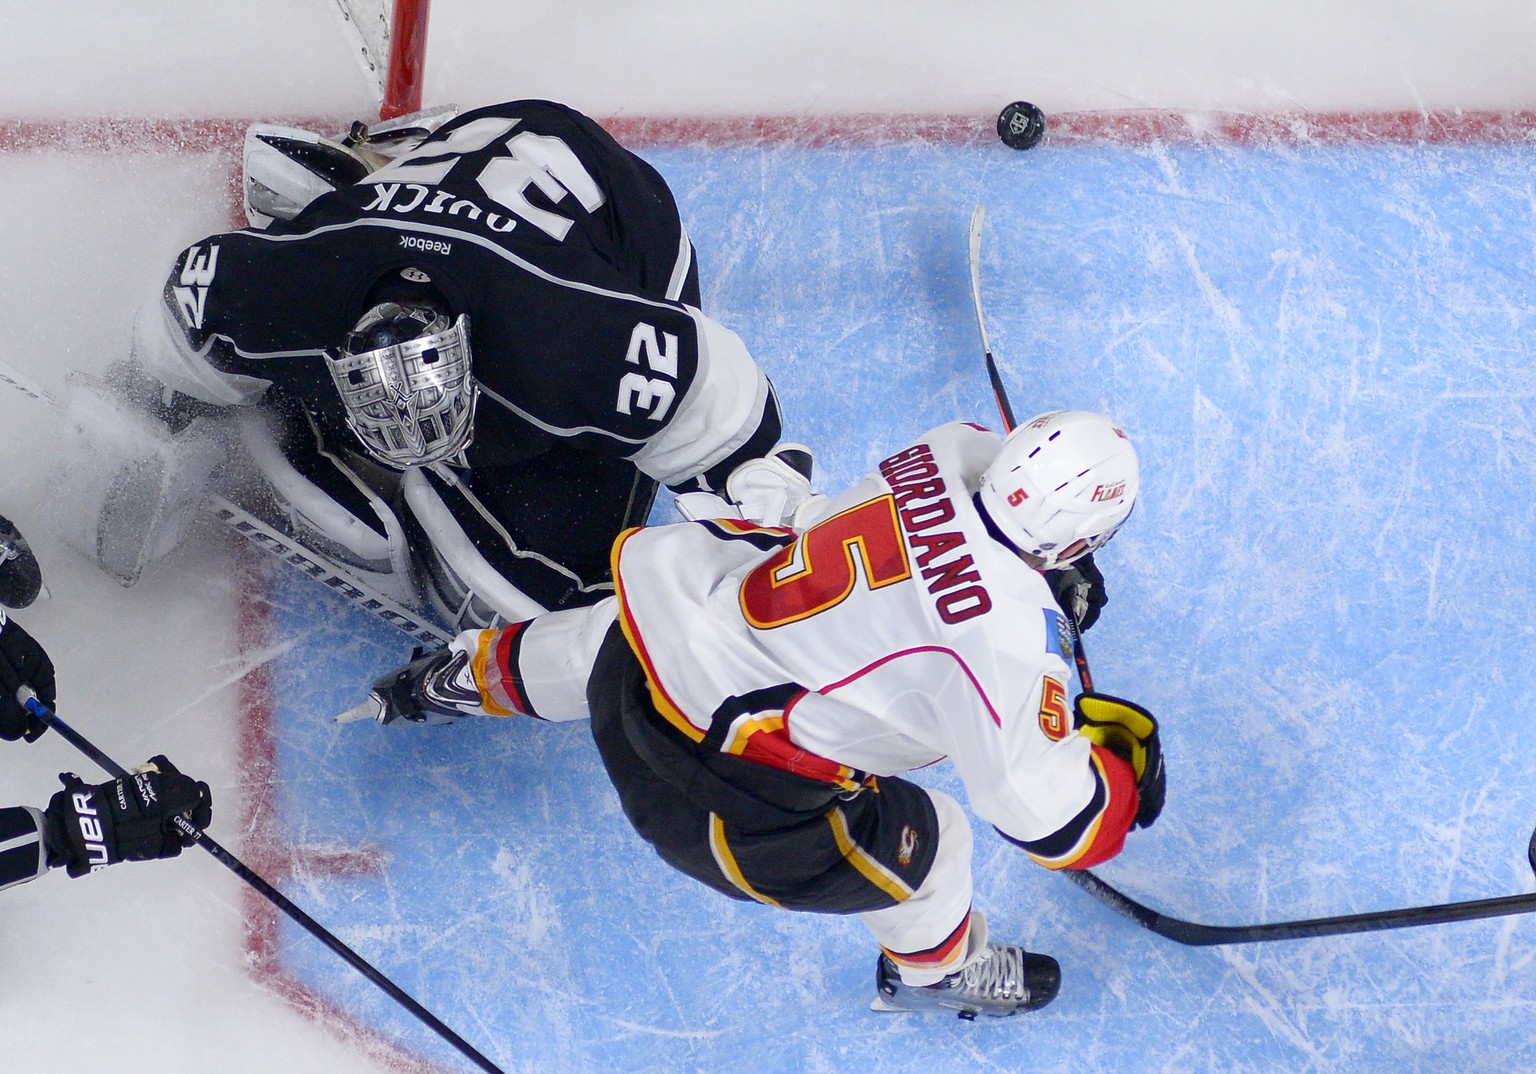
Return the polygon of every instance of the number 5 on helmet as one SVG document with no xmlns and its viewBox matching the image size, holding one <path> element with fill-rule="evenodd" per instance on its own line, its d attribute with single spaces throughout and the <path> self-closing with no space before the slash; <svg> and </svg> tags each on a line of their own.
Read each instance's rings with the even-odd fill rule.
<svg viewBox="0 0 1536 1074">
<path fill-rule="evenodd" d="M 1074 727 L 1083 736 L 1121 757 L 1131 765 L 1136 777 L 1140 803 L 1134 823 L 1137 828 L 1150 828 L 1163 808 L 1166 792 L 1166 781 L 1157 720 L 1150 712 L 1133 703 L 1104 694 L 1086 692 L 1079 695 L 1074 704 Z"/>
</svg>

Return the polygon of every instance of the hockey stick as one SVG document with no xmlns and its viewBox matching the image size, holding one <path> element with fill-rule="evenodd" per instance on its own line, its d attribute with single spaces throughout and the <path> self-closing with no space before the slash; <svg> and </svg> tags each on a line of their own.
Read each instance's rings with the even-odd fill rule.
<svg viewBox="0 0 1536 1074">
<path fill-rule="evenodd" d="M 1016 424 L 1014 412 L 990 346 L 984 323 L 980 289 L 980 251 L 985 212 L 985 205 L 978 204 L 973 211 L 969 232 L 969 263 L 973 302 L 988 375 L 1006 432 L 1011 432 Z M 1074 659 L 1082 688 L 1086 691 L 1092 691 L 1092 677 L 1087 662 L 1078 625 L 1069 613 L 1066 618 L 1073 640 Z"/>
<path fill-rule="evenodd" d="M 445 645 L 452 640 L 452 635 L 429 620 L 375 589 L 365 581 L 314 555 L 297 542 L 238 505 L 217 494 L 209 497 L 209 508 L 214 516 L 260 550 L 299 570 L 341 596 L 354 606 L 380 619 L 415 641 L 435 646 Z M 0 359 L 0 381 L 28 397 L 62 412 L 62 403 L 44 388 Z"/>
<path fill-rule="evenodd" d="M 1125 917 L 1149 931 L 1186 946 L 1211 946 L 1310 938 L 1395 929 L 1536 912 L 1536 893 L 1336 916 L 1252 925 L 1211 925 L 1179 919 L 1153 909 L 1133 899 L 1088 870 L 1062 870 L 1066 878 Z M 1082 647 L 1080 630 L 1070 614 L 1065 615 L 1074 641 L 1074 657 L 1083 691 L 1093 691 L 1092 676 Z M 1536 873 L 1536 830 L 1527 846 L 1528 863 Z"/>
<path fill-rule="evenodd" d="M 1210 946 L 1301 939 L 1406 928 L 1536 912 L 1536 893 L 1336 916 L 1252 925 L 1211 925 L 1183 920 L 1161 913 L 1127 896 L 1091 872 L 1065 870 L 1068 879 L 1133 922 L 1158 935 L 1187 946 Z M 1528 846 L 1528 861 L 1536 871 L 1536 832 Z"/>
<path fill-rule="evenodd" d="M 505 1074 L 502 1070 L 397 985 L 289 900 L 280 892 L 185 817 L 177 814 L 170 819 L 177 829 L 200 846 L 308 932 L 436 1033 L 487 1074 Z M 130 773 L 45 706 L 30 688 L 24 686 L 18 693 L 18 698 L 30 712 L 115 778 L 128 777 Z"/>
<path fill-rule="evenodd" d="M 1354 914 L 1253 925 L 1211 925 L 1179 919 L 1153 909 L 1133 899 L 1088 870 L 1062 870 L 1066 878 L 1119 913 L 1149 931 L 1186 946 L 1209 946 L 1309 938 L 1396 929 L 1536 912 L 1536 893 Z M 1077 625 L 1070 614 L 1066 616 L 1075 644 L 1075 658 L 1083 691 L 1093 691 L 1092 680 Z M 1536 830 L 1527 846 L 1528 863 L 1536 874 Z"/>
<path fill-rule="evenodd" d="M 1063 870 L 1068 879 L 1137 924 L 1161 936 L 1192 947 L 1298 939 L 1385 930 L 1536 912 L 1536 893 L 1349 915 L 1255 925 L 1210 925 L 1182 920 L 1162 913 L 1130 898 L 1096 875 L 1086 870 Z M 988 374 L 1007 431 L 1015 426 L 1013 411 L 991 350 L 982 317 L 979 270 L 981 237 L 985 208 L 978 204 L 970 221 L 969 253 L 972 293 Z M 1074 658 L 1082 690 L 1093 692 L 1093 681 L 1078 625 L 1069 612 L 1066 616 L 1073 642 Z M 1528 845 L 1528 861 L 1536 873 L 1536 831 Z"/>
<path fill-rule="evenodd" d="M 1065 870 L 1067 878 L 1129 919 L 1157 934 L 1186 945 L 1198 946 L 1294 939 L 1399 928 L 1532 912 L 1536 907 L 1536 894 L 1260 925 L 1232 926 L 1206 925 L 1170 917 L 1133 900 L 1091 872 L 1079 870 Z M 980 246 L 986 208 L 979 204 L 972 213 L 969 236 L 969 259 L 973 301 L 989 378 L 1007 431 L 1015 426 L 1014 414 L 986 334 L 980 294 Z M 1073 640 L 1075 663 L 1083 691 L 1093 691 L 1093 681 L 1078 624 L 1069 613 L 1066 617 Z M 1536 872 L 1536 832 L 1527 850 L 1532 868 Z"/>
<path fill-rule="evenodd" d="M 988 374 L 997 404 L 1004 423 L 1005 432 L 1011 431 L 1016 425 L 1015 417 L 995 359 L 992 352 L 983 320 L 980 287 L 980 251 L 982 231 L 985 217 L 985 206 L 978 204 L 974 209 L 970 224 L 969 237 L 969 262 L 973 302 Z"/>
</svg>

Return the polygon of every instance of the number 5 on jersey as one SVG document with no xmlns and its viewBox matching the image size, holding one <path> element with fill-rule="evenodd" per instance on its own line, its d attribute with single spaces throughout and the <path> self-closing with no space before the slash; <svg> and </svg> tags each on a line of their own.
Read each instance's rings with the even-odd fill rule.
<svg viewBox="0 0 1536 1074">
<path fill-rule="evenodd" d="M 629 415 L 636 411 L 647 412 L 650 419 L 659 422 L 663 420 L 675 399 L 678 370 L 677 348 L 678 338 L 674 333 L 659 333 L 655 326 L 641 322 L 634 326 L 625 361 L 646 371 L 630 371 L 619 382 L 616 409 L 620 414 Z"/>
<path fill-rule="evenodd" d="M 885 495 L 844 511 L 816 525 L 748 574 L 739 590 L 739 603 L 746 621 L 758 629 L 769 629 L 794 623 L 834 607 L 850 596 L 860 578 L 869 589 L 877 589 L 911 578 L 911 571 L 899 526 L 893 496 Z"/>
</svg>

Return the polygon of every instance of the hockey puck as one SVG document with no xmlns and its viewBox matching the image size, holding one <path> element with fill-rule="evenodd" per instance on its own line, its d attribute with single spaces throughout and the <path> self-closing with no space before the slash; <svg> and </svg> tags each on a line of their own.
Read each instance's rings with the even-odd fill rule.
<svg viewBox="0 0 1536 1074">
<path fill-rule="evenodd" d="M 1028 101 L 1016 101 L 1006 106 L 1000 113 L 997 120 L 997 132 L 1003 143 L 1017 150 L 1027 150 L 1038 144 L 1046 130 L 1046 116 L 1040 108 Z"/>
</svg>

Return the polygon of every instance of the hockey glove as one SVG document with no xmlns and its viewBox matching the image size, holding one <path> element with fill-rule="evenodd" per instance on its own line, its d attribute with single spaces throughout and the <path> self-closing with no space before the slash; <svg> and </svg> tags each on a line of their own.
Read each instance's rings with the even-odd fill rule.
<svg viewBox="0 0 1536 1074">
<path fill-rule="evenodd" d="M 70 877 L 79 877 L 121 861 L 139 861 L 174 857 L 194 841 L 174 826 L 173 817 L 182 816 L 201 829 L 211 822 L 211 797 L 208 785 L 183 775 L 162 755 L 157 755 L 133 774 L 92 787 L 71 772 L 59 775 L 64 789 L 53 796 L 46 811 L 49 865 L 65 867 Z"/>
<path fill-rule="evenodd" d="M 17 695 L 22 687 L 29 686 L 45 706 L 52 710 L 56 699 L 55 667 L 45 650 L 20 625 L 0 611 L 0 739 L 35 741 L 47 730 L 47 725 L 23 706 Z"/>
<path fill-rule="evenodd" d="M 1138 828 L 1150 828 L 1159 815 L 1165 802 L 1166 782 L 1157 721 L 1148 711 L 1130 702 L 1104 694 L 1086 692 L 1079 695 L 1074 704 L 1074 728 L 1095 744 L 1105 748 L 1130 763 L 1137 780 L 1139 807 L 1133 824 Z"/>
<path fill-rule="evenodd" d="M 1104 580 L 1090 553 L 1063 568 L 1043 572 L 1058 605 L 1071 618 L 1080 631 L 1085 631 L 1096 622 L 1103 607 L 1108 601 Z"/>
</svg>

